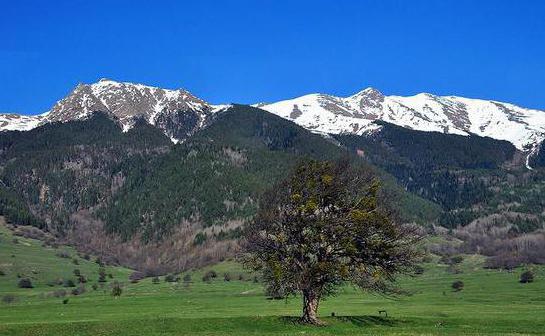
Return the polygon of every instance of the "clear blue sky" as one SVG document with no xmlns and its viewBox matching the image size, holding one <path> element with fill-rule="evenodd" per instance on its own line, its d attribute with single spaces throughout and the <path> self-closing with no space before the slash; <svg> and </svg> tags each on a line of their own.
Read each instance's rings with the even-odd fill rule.
<svg viewBox="0 0 545 336">
<path fill-rule="evenodd" d="M 55 101 L 63 97 L 79 82 L 89 83 L 104 77 L 122 81 L 139 82 L 169 88 L 183 87 L 212 103 L 274 101 L 313 92 L 349 95 L 371 85 L 386 94 L 409 95 L 424 91 L 439 94 L 451 94 L 508 101 L 524 106 L 545 109 L 545 1 L 475 1 L 409 1 L 319 1 L 113 1 L 0 1 L 0 111 L 32 114 L 48 110 Z"/>
</svg>

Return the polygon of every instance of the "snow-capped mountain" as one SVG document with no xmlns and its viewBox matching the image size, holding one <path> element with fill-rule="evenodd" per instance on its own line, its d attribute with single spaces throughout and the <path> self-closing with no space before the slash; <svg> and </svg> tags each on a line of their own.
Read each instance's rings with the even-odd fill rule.
<svg viewBox="0 0 545 336">
<path fill-rule="evenodd" d="M 24 131 L 32 129 L 38 126 L 44 121 L 47 114 L 38 115 L 34 116 L 30 116 L 15 114 L 0 114 L 0 131 L 7 130 L 5 131 L 13 130 L 17 130 Z"/>
<path fill-rule="evenodd" d="M 39 116 L 33 117 L 28 117 L 13 115 L 0 115 L 0 130 L 28 130 L 48 122 L 63 122 L 85 118 L 94 112 L 101 111 L 115 116 L 121 124 L 124 130 L 130 129 L 137 118 L 142 118 L 161 129 L 175 142 L 186 138 L 205 125 L 209 117 L 226 106 L 222 105 L 212 105 L 196 97 L 186 90 L 169 90 L 138 84 L 118 82 L 102 78 L 99 82 L 92 84 L 80 84 L 66 97 L 56 103 L 51 110 Z"/>
<path fill-rule="evenodd" d="M 451 96 L 437 96 L 425 93 L 407 97 L 397 96 L 386 96 L 374 88 L 368 88 L 347 98 L 323 94 L 311 94 L 292 99 L 269 104 L 260 104 L 256 106 L 290 120 L 310 130 L 325 133 L 351 133 L 360 134 L 380 128 L 372 121 L 381 120 L 407 128 L 423 131 L 433 131 L 464 135 L 475 134 L 513 143 L 519 150 L 532 151 L 545 137 L 545 111 L 526 109 L 508 103 Z"/>
</svg>

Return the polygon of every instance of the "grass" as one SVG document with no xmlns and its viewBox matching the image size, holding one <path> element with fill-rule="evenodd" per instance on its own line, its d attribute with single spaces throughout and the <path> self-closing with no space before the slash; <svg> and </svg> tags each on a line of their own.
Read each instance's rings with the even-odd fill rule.
<svg viewBox="0 0 545 336">
<path fill-rule="evenodd" d="M 344 287 L 337 296 L 328 299 L 321 304 L 320 313 L 327 326 L 323 327 L 302 326 L 296 323 L 296 317 L 300 312 L 300 301 L 296 298 L 285 301 L 266 300 L 260 283 L 254 283 L 252 275 L 244 272 L 237 263 L 227 262 L 190 273 L 193 281 L 189 284 L 160 282 L 154 285 L 149 277 L 135 284 L 128 282 L 129 269 L 106 266 L 106 271 L 114 276 L 108 282 L 119 281 L 125 284 L 120 298 L 111 297 L 108 283 L 94 291 L 91 286 L 98 283 L 98 265 L 77 256 L 79 265 L 74 265 L 71 258 L 60 258 L 57 253 L 65 250 L 73 257 L 78 255 L 69 247 L 44 248 L 39 241 L 21 238 L 15 244 L 11 233 L 4 226 L 0 226 L 0 269 L 6 274 L 0 277 L 0 297 L 12 296 L 17 299 L 12 303 L 0 303 L 0 335 L 532 335 L 545 334 L 545 267 L 533 267 L 537 277 L 534 283 L 521 284 L 517 281 L 522 269 L 512 272 L 482 269 L 482 257 L 468 255 L 460 267 L 461 274 L 452 274 L 436 261 L 426 264 L 424 273 L 416 278 L 401 279 L 402 286 L 411 291 L 411 295 L 395 299 L 390 299 L 363 293 L 351 287 Z M 64 298 L 53 297 L 50 293 L 64 287 L 47 285 L 50 281 L 60 278 L 74 278 L 73 271 L 76 267 L 88 278 L 87 292 L 80 296 L 68 295 Z M 23 289 L 17 287 L 18 275 L 31 278 L 35 288 Z M 208 284 L 201 280 L 203 273 L 213 268 L 219 276 Z M 455 292 L 450 287 L 454 280 L 462 280 L 465 285 L 463 291 Z M 229 272 L 234 280 L 226 282 L 222 279 L 225 272 Z M 379 316 L 378 310 L 386 310 L 389 317 Z M 242 273 L 245 280 L 237 280 Z M 69 303 L 62 304 L 66 297 Z"/>
</svg>

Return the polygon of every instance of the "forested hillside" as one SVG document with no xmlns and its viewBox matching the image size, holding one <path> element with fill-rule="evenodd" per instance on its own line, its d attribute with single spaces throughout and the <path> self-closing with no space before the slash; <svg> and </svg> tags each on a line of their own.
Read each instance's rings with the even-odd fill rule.
<svg viewBox="0 0 545 336">
<path fill-rule="evenodd" d="M 28 132 L 9 132 L 0 134 L 3 190 L 1 211 L 13 222 L 43 227 L 84 250 L 102 255 L 104 259 L 138 268 L 143 266 L 151 272 L 162 271 L 162 267 L 183 268 L 219 260 L 233 253 L 242 225 L 255 214 L 261 193 L 279 180 L 299 161 L 305 158 L 334 160 L 343 157 L 365 166 L 383 179 L 383 190 L 395 203 L 402 218 L 407 221 L 432 221 L 440 214 L 437 206 L 399 188 L 393 178 L 368 164 L 332 139 L 323 137 L 267 112 L 250 106 L 236 105 L 217 115 L 210 125 L 183 143 L 174 145 L 157 129 L 142 121 L 125 134 L 114 120 L 99 112 L 87 120 L 45 125 Z M 148 260 L 163 260 L 159 264 Z M 184 260 L 180 261 L 179 255 L 184 255 Z"/>
<path fill-rule="evenodd" d="M 125 179 L 134 174 L 145 174 L 154 159 L 169 150 L 171 143 L 161 132 L 143 122 L 137 122 L 137 126 L 124 134 L 118 125 L 104 114 L 97 113 L 87 120 L 49 124 L 27 132 L 5 132 L 0 135 L 2 196 L 2 205 L 9 220 L 22 224 L 32 224 L 46 227 L 53 232 L 61 233 L 68 227 L 70 214 L 82 209 L 89 209 L 100 205 L 124 184 Z M 34 216 L 28 214 L 29 210 Z"/>
</svg>

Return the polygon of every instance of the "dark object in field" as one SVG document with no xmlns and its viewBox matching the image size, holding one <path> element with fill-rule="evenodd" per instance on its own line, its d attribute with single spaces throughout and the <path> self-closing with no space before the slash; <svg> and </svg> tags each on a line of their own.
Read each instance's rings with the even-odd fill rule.
<svg viewBox="0 0 545 336">
<path fill-rule="evenodd" d="M 75 282 L 71 279 L 66 279 L 65 281 L 64 279 L 63 286 L 66 287 L 75 287 Z"/>
<path fill-rule="evenodd" d="M 84 286 L 82 285 L 78 287 L 73 289 L 71 292 L 72 295 L 77 295 L 75 296 L 79 295 L 84 294 L 86 290 Z"/>
<path fill-rule="evenodd" d="M 388 314 L 386 310 L 379 310 L 378 313 L 381 317 L 382 314 L 385 314 L 385 317 L 388 317 Z"/>
<path fill-rule="evenodd" d="M 523 272 L 520 277 L 520 283 L 530 283 L 534 281 L 534 274 L 532 271 L 528 270 L 528 271 Z"/>
<path fill-rule="evenodd" d="M 18 283 L 18 287 L 21 288 L 33 288 L 33 286 L 31 280 L 28 278 L 21 278 Z"/>
<path fill-rule="evenodd" d="M 63 304 L 67 304 L 69 301 L 68 297 L 66 300 L 65 298 L 62 302 Z"/>
<path fill-rule="evenodd" d="M 464 287 L 464 282 L 459 280 L 452 283 L 452 288 L 456 291 L 461 291 Z"/>
<path fill-rule="evenodd" d="M 211 271 L 206 272 L 202 279 L 204 283 L 205 282 L 210 282 L 213 278 L 217 278 L 217 273 L 213 270 L 209 270 Z"/>
<path fill-rule="evenodd" d="M 139 281 L 144 279 L 145 278 L 145 274 L 143 272 L 135 271 L 136 272 L 132 272 L 129 276 L 129 280 L 132 282 L 130 283 L 136 283 Z"/>
<path fill-rule="evenodd" d="M 121 284 L 117 283 L 119 282 L 114 282 L 113 286 L 112 287 L 111 295 L 115 297 L 116 298 L 122 295 L 122 289 Z"/>
<path fill-rule="evenodd" d="M 335 317 L 335 312 L 332 312 L 331 315 L 333 317 Z"/>
<path fill-rule="evenodd" d="M 167 274 L 164 279 L 166 283 L 167 282 L 178 282 L 180 279 L 180 277 L 174 274 Z"/>
<path fill-rule="evenodd" d="M 2 302 L 6 304 L 10 304 L 16 301 L 17 299 L 17 297 L 15 295 L 11 294 L 7 294 L 2 297 Z"/>
<path fill-rule="evenodd" d="M 160 282 L 160 280 L 158 276 L 154 276 L 152 279 L 152 283 L 155 284 L 159 284 Z"/>
</svg>

